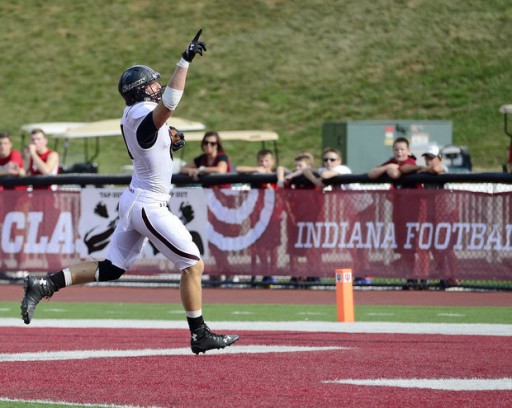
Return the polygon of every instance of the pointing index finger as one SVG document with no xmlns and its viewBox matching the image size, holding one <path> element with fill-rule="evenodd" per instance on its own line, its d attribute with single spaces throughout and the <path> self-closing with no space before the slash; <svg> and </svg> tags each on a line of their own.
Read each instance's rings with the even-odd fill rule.
<svg viewBox="0 0 512 408">
<path fill-rule="evenodd" d="M 200 29 L 199 30 L 192 41 L 193 42 L 197 42 L 202 32 L 202 28 Z"/>
</svg>

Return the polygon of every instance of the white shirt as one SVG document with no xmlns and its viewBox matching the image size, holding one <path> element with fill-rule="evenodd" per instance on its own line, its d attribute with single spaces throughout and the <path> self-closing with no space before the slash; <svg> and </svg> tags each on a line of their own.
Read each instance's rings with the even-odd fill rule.
<svg viewBox="0 0 512 408">
<path fill-rule="evenodd" d="M 171 139 L 169 135 L 169 126 L 166 124 L 159 129 L 156 142 L 150 148 L 142 148 L 137 141 L 137 130 L 143 119 L 158 105 L 153 102 L 142 102 L 125 108 L 121 122 L 123 134 L 128 151 L 132 159 L 134 170 L 131 182 L 132 187 L 163 194 L 169 194 L 171 187 L 171 183 L 173 167 L 173 160 L 171 154 Z"/>
<path fill-rule="evenodd" d="M 345 165 L 335 165 L 332 169 L 328 169 L 330 170 L 336 172 L 341 175 L 348 174 L 352 174 L 352 173 L 349 167 Z M 348 190 L 353 189 L 353 185 L 351 184 L 341 184 L 340 187 L 343 190 Z M 325 191 L 330 191 L 334 188 L 333 187 L 332 185 L 328 185 L 322 190 Z M 328 170 L 327 168 L 323 167 L 318 169 L 318 173 L 321 175 L 324 171 Z"/>
<path fill-rule="evenodd" d="M 342 164 L 338 165 L 329 170 L 336 172 L 341 175 L 346 174 L 352 174 L 352 173 L 349 167 L 345 165 L 340 165 Z M 324 167 L 318 169 L 318 173 L 321 175 L 324 171 L 328 170 L 328 169 Z"/>
</svg>

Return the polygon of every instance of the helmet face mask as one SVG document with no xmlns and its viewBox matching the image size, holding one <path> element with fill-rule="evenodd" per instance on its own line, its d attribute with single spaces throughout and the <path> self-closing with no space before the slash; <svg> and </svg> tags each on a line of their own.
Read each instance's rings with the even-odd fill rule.
<svg viewBox="0 0 512 408">
<path fill-rule="evenodd" d="M 146 86 L 142 92 L 145 96 L 145 101 L 152 101 L 157 103 L 159 102 L 162 96 L 163 90 L 159 81 L 160 80 L 156 80 Z M 159 84 L 156 87 L 155 84 Z"/>
<path fill-rule="evenodd" d="M 134 65 L 123 72 L 118 84 L 118 90 L 128 106 L 130 106 L 138 102 L 149 101 L 157 103 L 161 98 L 162 91 L 161 86 L 154 87 L 155 82 L 159 84 L 160 74 L 147 66 L 141 65 Z"/>
</svg>

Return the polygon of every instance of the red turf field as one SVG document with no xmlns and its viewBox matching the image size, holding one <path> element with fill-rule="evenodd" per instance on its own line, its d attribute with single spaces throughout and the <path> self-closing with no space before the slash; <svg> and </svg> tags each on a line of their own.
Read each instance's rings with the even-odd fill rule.
<svg viewBox="0 0 512 408">
<path fill-rule="evenodd" d="M 455 391 L 337 384 L 324 381 L 355 379 L 472 379 L 497 379 L 511 377 L 510 356 L 512 352 L 512 342 L 506 337 L 471 336 L 386 335 L 282 332 L 243 332 L 240 342 L 229 349 L 230 354 L 221 352 L 197 356 L 192 355 L 75 359 L 54 361 L 0 362 L 0 397 L 17 399 L 62 401 L 85 403 L 174 407 L 264 406 L 269 407 L 370 406 L 403 407 L 445 406 L 500 407 L 510 406 L 512 391 Z M 2 353 L 108 349 L 132 350 L 181 348 L 186 346 L 188 335 L 185 330 L 89 329 L 48 329 L 6 328 L 1 335 Z M 246 345 L 254 348 L 258 345 L 290 346 L 341 347 L 337 350 L 291 352 L 245 353 Z"/>
<path fill-rule="evenodd" d="M 484 336 L 369 334 L 242 331 L 240 342 L 223 351 L 196 356 L 188 351 L 189 336 L 187 330 L 163 329 L 65 329 L 25 327 L 20 321 L 20 327 L 3 327 L 0 333 L 0 398 L 59 401 L 81 403 L 168 407 L 339 407 L 343 406 L 366 407 L 509 407 L 512 400 L 512 343 L 507 336 Z M 424 304 L 429 302 L 448 303 L 456 301 L 462 304 L 510 305 L 511 295 L 487 294 L 432 293 L 414 292 L 401 293 L 356 292 L 356 304 L 375 300 L 380 294 L 380 304 L 389 304 L 390 299 Z M 74 300 L 118 301 L 125 297 L 137 302 L 147 290 L 112 288 L 77 288 L 60 291 L 54 298 L 59 301 Z M 243 291 L 245 302 L 261 301 L 275 303 L 288 297 L 287 302 L 312 303 L 312 299 L 335 304 L 333 291 L 270 291 Z M 495 380 L 505 386 L 506 390 L 458 390 L 448 379 L 469 380 Z M 442 380 L 448 389 L 440 390 L 398 387 L 398 379 Z M 235 302 L 237 291 L 205 290 L 205 300 L 214 303 L 217 296 L 224 302 Z M 175 301 L 175 289 L 148 290 L 153 301 Z M 391 379 L 394 386 L 352 385 L 338 382 L 350 380 L 373 380 Z M 1 300 L 20 300 L 20 287 L 0 287 Z M 52 355 L 44 351 L 79 351 L 76 355 L 64 356 L 62 360 L 47 360 Z M 107 354 L 109 350 L 134 351 L 136 357 L 114 357 Z M 283 347 L 336 347 L 332 349 L 310 351 L 294 351 Z M 36 353 L 26 356 L 25 361 L 6 361 L 13 353 Z M 101 351 L 107 353 L 103 358 L 85 358 L 88 350 L 94 356 Z"/>
</svg>

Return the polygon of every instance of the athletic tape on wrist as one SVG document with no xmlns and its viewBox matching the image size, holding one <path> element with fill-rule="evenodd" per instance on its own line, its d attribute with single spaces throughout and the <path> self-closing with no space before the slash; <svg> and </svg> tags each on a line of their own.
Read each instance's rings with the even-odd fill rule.
<svg viewBox="0 0 512 408">
<path fill-rule="evenodd" d="M 188 68 L 190 63 L 183 58 L 181 58 L 176 65 L 179 67 L 186 68 Z"/>
<path fill-rule="evenodd" d="M 171 88 L 167 86 L 164 91 L 162 95 L 162 101 L 167 108 L 174 111 L 178 105 L 180 101 L 183 94 L 183 90 L 178 90 Z"/>
</svg>

